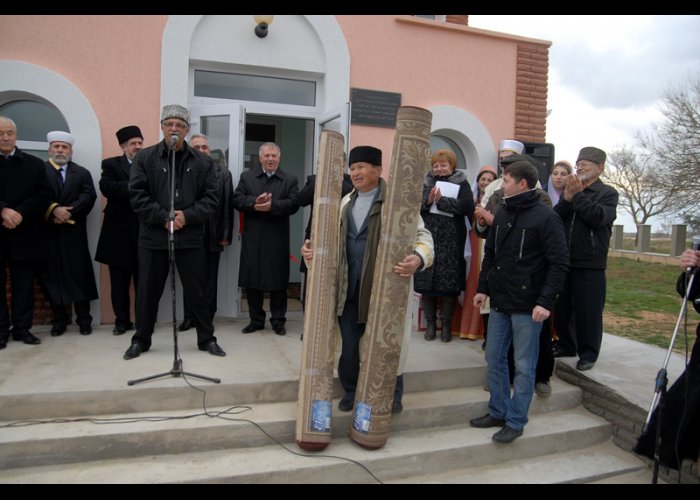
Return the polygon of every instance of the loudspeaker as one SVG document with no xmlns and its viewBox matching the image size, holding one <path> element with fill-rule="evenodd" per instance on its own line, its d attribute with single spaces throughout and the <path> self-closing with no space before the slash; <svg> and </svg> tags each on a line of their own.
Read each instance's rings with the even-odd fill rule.
<svg viewBox="0 0 700 500">
<path fill-rule="evenodd" d="M 555 148 L 553 144 L 549 143 L 544 143 L 521 141 L 525 147 L 524 153 L 536 159 L 541 163 L 541 167 L 538 167 L 540 183 L 543 185 L 547 183 L 555 160 Z"/>
</svg>

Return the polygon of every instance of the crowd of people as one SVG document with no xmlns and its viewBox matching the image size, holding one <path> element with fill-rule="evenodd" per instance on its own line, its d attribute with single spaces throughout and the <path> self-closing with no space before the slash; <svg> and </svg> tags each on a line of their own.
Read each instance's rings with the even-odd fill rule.
<svg viewBox="0 0 700 500">
<path fill-rule="evenodd" d="M 509 138 L 499 143 L 498 166 L 481 165 L 472 184 L 466 176 L 466 168 L 449 148 L 435 151 L 424 179 L 414 251 L 394 266 L 394 273 L 411 281 L 426 320 L 425 341 L 451 342 L 455 332 L 462 338 L 482 341 L 487 363 L 488 413 L 469 422 L 475 427 L 500 427 L 492 437 L 495 442 L 510 443 L 524 432 L 533 395 L 548 396 L 555 357 L 578 356 L 577 368 L 583 372 L 594 367 L 601 349 L 607 254 L 619 194 L 600 180 L 606 162 L 606 152 L 594 147 L 582 147 L 574 166 L 564 160 L 554 163 L 547 184 L 540 185 L 537 160 L 526 154 L 523 143 Z M 160 300 L 169 271 L 169 244 L 174 244 L 174 258 L 184 290 L 184 318 L 178 330 L 196 329 L 198 348 L 218 357 L 226 355 L 213 333 L 220 254 L 232 243 L 234 210 L 244 215 L 239 281 L 248 301 L 249 321 L 241 333 L 250 334 L 265 328 L 264 296 L 269 295 L 269 324 L 276 335 L 285 335 L 290 263 L 290 217 L 313 200 L 314 178 L 310 177 L 300 192 L 297 177 L 281 169 L 282 153 L 278 144 L 266 143 L 259 148 L 260 166 L 245 170 L 235 184 L 226 165 L 213 159 L 206 135 L 190 135 L 190 111 L 181 105 L 166 105 L 159 116 L 163 140 L 146 148 L 139 126 L 127 125 L 115 133 L 123 155 L 103 160 L 99 189 L 107 200 L 95 260 L 108 266 L 114 315 L 114 336 L 135 330 L 123 359 L 130 360 L 150 350 Z M 92 334 L 90 303 L 98 297 L 85 222 L 97 199 L 90 171 L 71 160 L 78 140 L 65 130 L 47 134 L 49 160 L 43 161 L 17 148 L 17 127 L 11 119 L 0 116 L 0 281 L 10 276 L 11 304 L 0 300 L 0 350 L 11 339 L 34 345 L 42 341 L 30 332 L 34 307 L 34 279 L 38 281 L 53 312 L 52 336 L 62 336 L 74 319 L 82 335 Z M 352 410 L 360 363 L 360 343 L 367 321 L 386 184 L 382 176 L 382 150 L 364 144 L 350 150 L 340 205 L 337 315 L 342 344 L 337 372 L 345 393 L 338 404 L 341 411 Z M 302 270 L 313 260 L 313 236 L 306 230 Z M 403 378 L 399 369 L 392 412 L 402 410 Z M 133 281 L 135 310 L 132 316 L 130 289 Z M 171 194 L 170 166 L 173 165 L 174 199 Z"/>
</svg>

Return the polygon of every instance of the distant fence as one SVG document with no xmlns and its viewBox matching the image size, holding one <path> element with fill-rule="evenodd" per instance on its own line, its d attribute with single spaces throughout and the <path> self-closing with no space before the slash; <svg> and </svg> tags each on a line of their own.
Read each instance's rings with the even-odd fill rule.
<svg viewBox="0 0 700 500">
<path fill-rule="evenodd" d="M 651 225 L 645 224 L 638 226 L 636 246 L 635 250 L 623 250 L 624 228 L 622 225 L 614 225 L 612 233 L 609 256 L 629 258 L 646 262 L 655 262 L 665 264 L 677 264 L 678 258 L 687 247 L 687 226 L 684 224 L 672 225 L 672 232 L 670 236 L 670 249 L 669 254 L 655 253 L 651 253 Z"/>
</svg>

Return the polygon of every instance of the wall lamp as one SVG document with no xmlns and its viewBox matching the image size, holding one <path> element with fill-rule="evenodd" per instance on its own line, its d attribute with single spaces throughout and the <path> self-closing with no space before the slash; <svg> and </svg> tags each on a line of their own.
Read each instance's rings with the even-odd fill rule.
<svg viewBox="0 0 700 500">
<path fill-rule="evenodd" d="M 272 23 L 274 16 L 272 15 L 253 15 L 254 19 L 256 23 L 255 32 L 256 36 L 260 38 L 265 38 L 268 33 L 268 26 Z"/>
</svg>

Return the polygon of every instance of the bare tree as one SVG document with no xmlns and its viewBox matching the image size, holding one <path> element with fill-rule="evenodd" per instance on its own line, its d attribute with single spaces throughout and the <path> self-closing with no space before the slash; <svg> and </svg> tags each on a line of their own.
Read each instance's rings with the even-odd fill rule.
<svg viewBox="0 0 700 500">
<path fill-rule="evenodd" d="M 658 167 L 653 156 L 643 156 L 636 153 L 632 149 L 624 148 L 610 152 L 608 162 L 602 175 L 605 182 L 617 189 L 619 196 L 618 205 L 631 215 L 636 225 L 645 224 L 650 217 L 668 215 L 674 211 L 674 202 L 660 186 Z"/>
<path fill-rule="evenodd" d="M 700 76 L 690 77 L 685 87 L 668 90 L 662 99 L 661 108 L 663 119 L 652 126 L 652 132 L 641 136 L 642 145 L 659 167 L 659 186 L 671 200 L 678 216 L 686 222 L 697 225 L 700 214 Z"/>
</svg>

